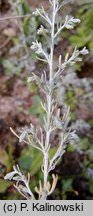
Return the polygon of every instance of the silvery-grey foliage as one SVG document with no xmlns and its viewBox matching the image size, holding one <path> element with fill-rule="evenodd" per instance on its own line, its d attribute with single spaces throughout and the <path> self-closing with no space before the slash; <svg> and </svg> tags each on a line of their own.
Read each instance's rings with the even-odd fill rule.
<svg viewBox="0 0 93 216">
<path fill-rule="evenodd" d="M 29 128 L 22 129 L 21 134 L 17 135 L 11 128 L 11 130 L 19 139 L 20 142 L 23 141 L 32 147 L 37 149 L 42 152 L 43 155 L 42 170 L 44 178 L 43 184 L 39 179 L 39 188 L 35 186 L 35 190 L 38 194 L 38 199 L 46 199 L 54 190 L 57 184 L 58 176 L 53 174 L 52 177 L 53 180 L 52 185 L 48 180 L 48 176 L 50 171 L 54 169 L 56 165 L 65 152 L 68 144 L 69 143 L 76 138 L 75 130 L 72 130 L 68 125 L 70 118 L 69 116 L 70 110 L 69 106 L 68 109 L 67 107 L 62 117 L 59 107 L 58 109 L 57 99 L 54 95 L 55 89 L 57 85 L 55 85 L 62 76 L 64 77 L 63 71 L 66 67 L 71 66 L 77 62 L 82 61 L 82 55 L 88 54 L 86 47 L 79 51 L 76 47 L 71 55 L 67 53 L 64 60 L 60 54 L 58 59 L 58 63 L 57 67 L 54 67 L 54 55 L 55 41 L 57 37 L 64 28 L 73 29 L 76 24 L 81 22 L 76 18 L 66 16 L 64 24 L 58 23 L 56 27 L 56 16 L 61 7 L 70 1 L 63 0 L 61 4 L 59 0 L 49 0 L 51 7 L 51 12 L 52 13 L 48 14 L 43 7 L 36 10 L 33 14 L 42 18 L 47 24 L 47 29 L 42 25 L 37 33 L 43 35 L 47 41 L 49 46 L 49 50 L 45 47 L 43 47 L 42 43 L 38 41 L 33 42 L 31 48 L 36 53 L 39 60 L 48 64 L 49 73 L 47 78 L 46 71 L 42 72 L 40 77 L 32 72 L 32 76 L 28 78 L 28 82 L 35 81 L 39 88 L 44 92 L 45 96 L 45 101 L 40 103 L 45 113 L 44 119 L 44 123 L 42 128 L 37 129 L 31 124 Z M 4 177 L 5 179 L 14 180 L 17 182 L 16 187 L 18 191 L 22 194 L 28 199 L 28 195 L 30 195 L 30 199 L 33 199 L 34 195 L 29 188 L 28 184 L 29 182 L 29 177 L 26 181 L 26 179 L 21 172 L 18 166 L 13 168 L 15 169 Z M 59 141 L 58 146 L 52 158 L 49 158 L 49 154 L 51 146 L 51 135 L 58 130 L 59 132 Z M 20 187 L 21 182 L 23 182 L 25 186 L 21 185 L 21 190 Z"/>
<path fill-rule="evenodd" d="M 34 195 L 31 191 L 29 187 L 30 176 L 28 172 L 28 177 L 26 178 L 22 173 L 18 165 L 15 166 L 13 166 L 13 171 L 7 174 L 4 178 L 6 180 L 10 180 L 12 179 L 16 182 L 14 186 L 15 186 L 15 189 L 16 187 L 18 191 L 27 199 L 31 198 L 34 199 Z"/>
</svg>

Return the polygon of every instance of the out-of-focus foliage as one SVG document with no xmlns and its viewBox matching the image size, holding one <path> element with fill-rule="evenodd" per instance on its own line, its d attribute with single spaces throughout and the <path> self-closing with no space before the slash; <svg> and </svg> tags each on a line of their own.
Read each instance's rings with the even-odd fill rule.
<svg viewBox="0 0 93 216">
<path fill-rule="evenodd" d="M 19 164 L 21 168 L 25 171 L 29 171 L 31 174 L 31 176 L 38 175 L 41 168 L 42 160 L 42 155 L 40 151 L 38 153 L 38 150 L 36 150 L 33 148 L 30 147 L 25 149 L 21 152 L 21 155 L 19 159 Z M 52 149 L 51 147 L 50 154 L 50 159 L 54 154 L 56 149 L 54 146 Z"/>
<path fill-rule="evenodd" d="M 77 13 L 77 18 L 78 16 L 81 20 L 82 21 L 80 25 L 76 30 L 76 34 L 70 37 L 70 42 L 75 46 L 80 47 L 78 48 L 85 46 L 87 46 L 91 51 L 93 48 L 93 4 L 85 4 L 81 7 L 80 8 Z"/>
<path fill-rule="evenodd" d="M 12 185 L 12 182 L 6 182 L 2 179 L 0 179 L 0 193 L 4 193 L 7 189 L 8 187 Z"/>
<path fill-rule="evenodd" d="M 14 31 L 14 35 L 9 35 L 11 37 L 11 41 L 13 45 L 8 52 L 8 57 L 7 57 L 2 61 L 5 69 L 6 71 L 6 73 L 18 74 L 21 72 L 26 68 L 26 70 L 30 71 L 31 69 L 32 57 L 34 60 L 34 54 L 32 53 L 30 48 L 32 41 L 34 41 L 36 37 L 36 30 L 39 24 L 38 20 L 39 19 L 32 16 L 32 12 L 31 8 L 27 2 L 28 1 L 22 0 L 21 2 L 21 0 L 17 2 L 18 1 L 12 1 L 10 0 L 12 13 L 13 16 L 29 15 L 29 17 L 25 17 L 22 19 L 20 19 L 16 20 L 16 24 L 13 25 L 15 26 L 13 30 Z M 12 59 L 11 61 L 11 57 L 12 55 Z M 8 33 L 9 34 L 9 30 Z"/>
<path fill-rule="evenodd" d="M 34 95 L 36 96 L 33 96 L 32 101 L 33 99 L 33 105 L 29 108 L 29 112 L 32 116 L 36 116 L 41 119 L 39 120 L 42 122 L 43 122 L 44 116 L 44 111 L 41 105 L 41 99 L 38 95 Z M 38 104 L 38 106 L 35 105 Z"/>
</svg>

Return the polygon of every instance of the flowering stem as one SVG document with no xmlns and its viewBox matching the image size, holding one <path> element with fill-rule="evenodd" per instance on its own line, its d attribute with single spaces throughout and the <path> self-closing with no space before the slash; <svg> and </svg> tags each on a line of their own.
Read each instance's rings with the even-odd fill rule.
<svg viewBox="0 0 93 216">
<path fill-rule="evenodd" d="M 52 99 L 53 83 L 53 63 L 54 47 L 54 31 L 55 23 L 56 7 L 56 1 L 54 0 L 53 6 L 52 17 L 51 35 L 51 48 L 50 57 L 49 72 L 50 70 L 49 79 L 50 89 L 48 94 L 47 95 L 47 106 L 48 110 L 47 111 L 46 132 L 45 148 L 44 161 L 44 194 L 42 195 L 42 199 L 46 199 L 47 195 L 47 191 L 46 186 L 47 188 L 48 171 L 48 167 L 49 159 L 48 161 L 49 149 L 50 135 L 51 131 L 50 133 L 51 125 L 51 113 L 52 103 Z"/>
</svg>

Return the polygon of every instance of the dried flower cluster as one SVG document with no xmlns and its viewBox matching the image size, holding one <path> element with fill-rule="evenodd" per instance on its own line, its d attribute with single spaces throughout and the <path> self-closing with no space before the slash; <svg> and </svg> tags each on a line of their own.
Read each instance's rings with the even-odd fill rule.
<svg viewBox="0 0 93 216">
<path fill-rule="evenodd" d="M 56 68 L 54 66 L 54 56 L 55 40 L 59 35 L 64 28 L 69 29 L 73 29 L 76 24 L 81 22 L 76 18 L 66 16 L 64 24 L 58 23 L 56 25 L 56 16 L 60 8 L 68 1 L 64 1 L 60 4 L 59 0 L 49 0 L 51 7 L 51 14 L 46 13 L 43 7 L 35 10 L 34 15 L 39 16 L 47 23 L 47 29 L 42 24 L 37 33 L 43 35 L 47 41 L 49 48 L 43 47 L 42 43 L 38 41 L 32 43 L 31 49 L 34 50 L 37 55 L 37 58 L 41 61 L 47 63 L 49 71 L 48 77 L 46 71 L 42 72 L 41 77 L 38 76 L 34 73 L 32 73 L 32 76 L 28 78 L 28 82 L 35 81 L 38 86 L 42 90 L 45 95 L 45 101 L 41 102 L 41 105 L 45 113 L 44 122 L 42 128 L 37 129 L 31 124 L 29 128 L 22 129 L 21 134 L 19 136 L 11 129 L 14 134 L 18 137 L 20 142 L 24 141 L 26 143 L 42 152 L 43 155 L 42 170 L 44 178 L 43 184 L 39 179 L 39 187 L 35 187 L 35 191 L 36 191 L 38 195 L 38 199 L 46 199 L 54 190 L 57 184 L 58 176 L 53 174 L 52 177 L 53 180 L 52 185 L 48 180 L 49 172 L 54 169 L 56 165 L 64 153 L 66 149 L 68 143 L 73 139 L 75 139 L 75 132 L 68 126 L 69 120 L 69 116 L 70 108 L 68 107 L 61 118 L 61 112 L 58 106 L 56 98 L 54 97 L 57 86 L 58 79 L 63 76 L 63 72 L 66 67 L 71 66 L 77 62 L 82 60 L 81 56 L 89 53 L 85 46 L 80 52 L 76 47 L 71 56 L 67 53 L 63 61 L 61 54 L 58 60 L 58 64 Z M 23 176 L 18 166 L 13 166 L 14 170 L 6 175 L 5 178 L 10 180 L 12 179 L 16 181 L 15 186 L 20 193 L 27 199 L 35 199 L 34 195 L 29 187 L 29 179 L 30 181 L 29 173 L 27 179 Z M 59 143 L 55 153 L 53 157 L 49 159 L 49 154 L 51 146 L 51 135 L 58 131 L 59 129 Z"/>
</svg>

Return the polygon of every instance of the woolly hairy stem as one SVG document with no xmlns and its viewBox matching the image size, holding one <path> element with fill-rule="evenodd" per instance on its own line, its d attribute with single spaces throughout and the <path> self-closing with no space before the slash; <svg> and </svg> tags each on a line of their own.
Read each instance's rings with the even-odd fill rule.
<svg viewBox="0 0 93 216">
<path fill-rule="evenodd" d="M 51 114 L 52 102 L 52 98 L 53 82 L 52 84 L 53 78 L 53 63 L 54 47 L 54 31 L 55 23 L 56 7 L 56 0 L 54 0 L 53 4 L 52 17 L 51 35 L 51 50 L 50 57 L 49 72 L 49 76 L 50 90 L 48 95 L 47 96 L 47 105 L 48 109 L 47 114 L 47 119 L 46 124 L 47 122 L 46 133 L 45 147 L 44 162 L 44 192 L 41 199 L 46 199 L 47 197 L 47 188 L 46 190 L 48 175 L 48 164 L 49 160 L 48 158 L 49 152 L 50 138 L 50 134 L 51 118 Z"/>
</svg>

